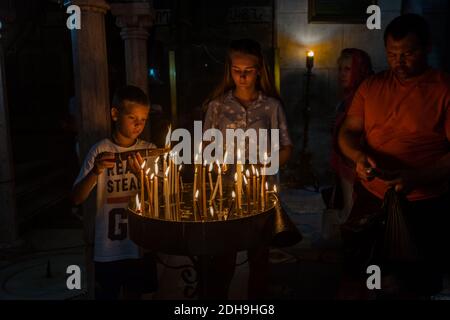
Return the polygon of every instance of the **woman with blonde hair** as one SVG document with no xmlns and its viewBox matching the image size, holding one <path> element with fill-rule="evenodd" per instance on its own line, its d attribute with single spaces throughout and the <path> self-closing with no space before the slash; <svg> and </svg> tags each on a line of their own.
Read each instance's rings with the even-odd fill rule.
<svg viewBox="0 0 450 320">
<path fill-rule="evenodd" d="M 224 77 L 205 104 L 206 112 L 204 124 L 204 130 L 211 128 L 219 129 L 225 138 L 227 129 L 240 129 L 244 131 L 254 128 L 257 132 L 261 129 L 279 129 L 279 166 L 284 165 L 289 159 L 293 148 L 289 135 L 285 116 L 279 96 L 271 78 L 259 43 L 250 39 L 240 39 L 231 42 L 226 59 Z M 209 298 L 223 299 L 227 298 L 229 286 L 233 276 L 236 260 L 236 251 L 232 253 L 209 257 L 208 277 L 204 295 Z M 268 246 L 262 243 L 259 247 L 250 249 L 248 253 L 249 266 L 250 270 L 248 288 L 248 295 L 250 299 L 264 298 L 266 294 L 269 262 L 268 256 L 269 252 Z M 245 147 L 247 153 L 249 149 L 247 143 Z"/>
</svg>

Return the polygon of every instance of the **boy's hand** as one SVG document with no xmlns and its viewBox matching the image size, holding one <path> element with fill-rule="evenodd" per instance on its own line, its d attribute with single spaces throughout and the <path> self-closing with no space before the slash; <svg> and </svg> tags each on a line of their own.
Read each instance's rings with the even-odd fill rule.
<svg viewBox="0 0 450 320">
<path fill-rule="evenodd" d="M 127 162 L 127 166 L 129 166 L 132 172 L 137 176 L 140 174 L 141 166 L 144 161 L 144 160 L 139 153 L 140 152 L 137 152 L 132 155 L 128 156 Z"/>
<path fill-rule="evenodd" d="M 91 170 L 95 173 L 93 174 L 99 175 L 107 168 L 114 168 L 115 164 L 115 157 L 114 153 L 108 152 L 103 152 L 98 155 L 95 160 L 93 169 Z"/>
</svg>

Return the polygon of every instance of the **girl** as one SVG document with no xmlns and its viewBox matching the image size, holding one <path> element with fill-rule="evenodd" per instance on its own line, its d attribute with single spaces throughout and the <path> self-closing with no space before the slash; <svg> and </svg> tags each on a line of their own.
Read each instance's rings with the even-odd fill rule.
<svg viewBox="0 0 450 320">
<path fill-rule="evenodd" d="M 279 147 L 279 165 L 283 166 L 289 159 L 293 148 L 287 128 L 286 120 L 278 94 L 269 75 L 267 66 L 259 43 L 250 39 L 233 40 L 229 48 L 225 65 L 225 71 L 223 79 L 219 86 L 215 89 L 211 97 L 205 105 L 207 109 L 204 124 L 204 130 L 211 128 L 219 129 L 225 138 L 227 129 L 241 129 L 246 130 L 252 128 L 258 132 L 259 129 L 279 129 Z M 203 285 L 205 298 L 226 299 L 230 283 L 235 269 L 236 252 L 227 255 L 208 257 L 208 279 Z M 268 246 L 262 246 L 248 251 L 248 256 L 250 271 L 248 289 L 248 295 L 249 299 L 263 298 L 266 293 L 268 269 Z M 246 154 L 248 154 L 248 145 L 246 145 Z"/>
</svg>

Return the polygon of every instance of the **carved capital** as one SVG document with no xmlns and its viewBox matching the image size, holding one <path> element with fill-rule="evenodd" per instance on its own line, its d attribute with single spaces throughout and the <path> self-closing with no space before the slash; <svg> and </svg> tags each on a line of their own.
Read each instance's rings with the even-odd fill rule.
<svg viewBox="0 0 450 320">
<path fill-rule="evenodd" d="M 153 10 L 149 3 L 143 2 L 139 2 L 135 3 L 117 3 L 111 4 L 111 12 L 116 18 L 116 25 L 121 28 L 126 29 L 145 29 L 150 28 L 153 24 L 154 19 L 155 15 Z"/>
<path fill-rule="evenodd" d="M 67 5 L 75 5 L 79 6 L 82 11 L 98 12 L 99 13 L 106 14 L 106 12 L 111 8 L 105 0 L 70 0 Z"/>
</svg>

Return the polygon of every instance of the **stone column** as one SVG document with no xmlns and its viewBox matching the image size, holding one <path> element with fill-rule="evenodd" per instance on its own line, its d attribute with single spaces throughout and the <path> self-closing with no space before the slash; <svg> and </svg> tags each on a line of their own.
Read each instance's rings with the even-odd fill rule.
<svg viewBox="0 0 450 320">
<path fill-rule="evenodd" d="M 0 248 L 5 247 L 10 247 L 14 246 L 18 243 L 17 226 L 17 221 L 15 201 L 15 185 L 13 161 L 11 145 L 11 141 L 6 87 L 5 68 L 3 44 L 3 40 L 0 38 Z M 6 27 L 3 25 L 0 31 L 0 37 L 2 36 L 2 29 Z"/>
<path fill-rule="evenodd" d="M 75 92 L 75 99 L 77 110 L 77 123 L 79 134 L 80 155 L 83 160 L 88 151 L 94 143 L 110 135 L 110 112 L 108 82 L 108 71 L 104 16 L 109 8 L 105 0 L 72 0 L 69 4 L 78 5 L 81 10 L 81 30 L 72 30 L 72 44 Z M 93 299 L 94 291 L 94 275 L 93 252 L 96 207 L 95 192 L 93 192 L 83 206 L 84 216 L 84 233 L 86 245 L 86 267 L 88 296 Z"/>
<path fill-rule="evenodd" d="M 104 17 L 109 7 L 105 0 L 72 0 L 71 4 L 78 5 L 81 10 L 81 30 L 72 30 L 72 45 L 74 74 L 75 94 L 75 98 L 78 114 L 78 124 L 80 147 L 80 154 L 83 159 L 93 143 L 110 135 L 110 111 L 109 99 L 107 54 Z"/>
<path fill-rule="evenodd" d="M 126 83 L 140 88 L 148 95 L 148 65 L 147 42 L 149 35 L 148 29 L 152 26 L 154 18 L 154 13 L 148 2 L 131 2 L 129 3 L 115 3 L 111 4 L 111 12 L 116 18 L 116 25 L 121 28 L 121 36 L 124 41 L 125 52 L 126 78 Z M 148 122 L 142 135 L 143 138 L 148 141 L 150 140 L 150 132 Z"/>
</svg>

